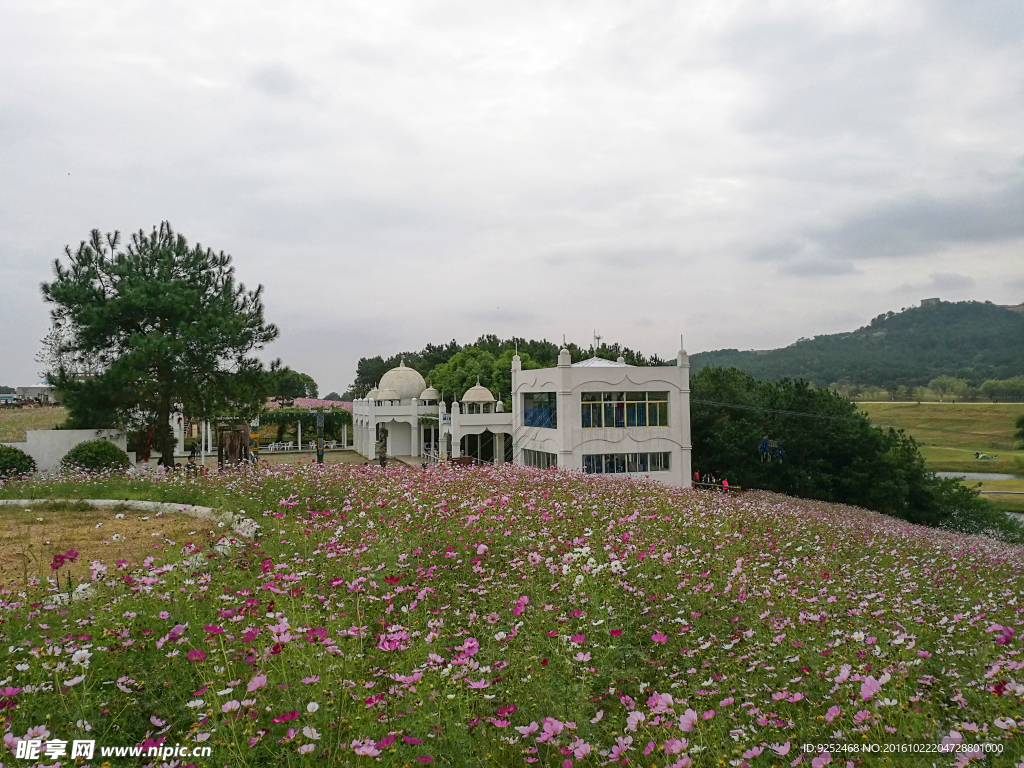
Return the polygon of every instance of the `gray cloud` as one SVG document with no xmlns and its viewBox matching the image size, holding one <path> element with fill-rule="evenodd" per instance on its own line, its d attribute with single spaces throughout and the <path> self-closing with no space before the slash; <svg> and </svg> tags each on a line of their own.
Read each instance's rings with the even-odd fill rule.
<svg viewBox="0 0 1024 768">
<path fill-rule="evenodd" d="M 876 0 L 835 5 L 794 0 L 643 4 L 553 1 L 506 6 L 442 0 L 300 5 L 215 1 L 198 6 L 14 4 L 0 29 L 0 142 L 0 384 L 17 384 L 35 378 L 34 354 L 48 324 L 37 288 L 65 243 L 77 244 L 92 228 L 134 230 L 168 219 L 189 238 L 233 254 L 242 281 L 266 284 L 267 316 L 282 327 L 281 339 L 268 351 L 339 392 L 352 379 L 357 357 L 490 332 L 586 341 L 596 326 L 610 340 L 671 357 L 683 331 L 691 351 L 720 347 L 765 348 L 852 327 L 898 304 L 891 287 L 1018 303 L 1023 240 L 1024 34 L 1018 0 Z"/>
</svg>

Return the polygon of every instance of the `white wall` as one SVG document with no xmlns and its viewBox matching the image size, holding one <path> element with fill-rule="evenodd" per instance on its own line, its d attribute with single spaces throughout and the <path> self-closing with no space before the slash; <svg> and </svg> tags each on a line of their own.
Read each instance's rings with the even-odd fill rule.
<svg viewBox="0 0 1024 768">
<path fill-rule="evenodd" d="M 58 467 L 61 460 L 74 446 L 87 441 L 97 439 L 108 439 L 121 449 L 127 451 L 127 437 L 117 430 L 32 430 L 28 431 L 26 442 L 4 444 L 22 450 L 35 460 L 38 471 L 49 471 Z M 134 462 L 134 456 L 129 453 L 129 458 Z"/>
</svg>

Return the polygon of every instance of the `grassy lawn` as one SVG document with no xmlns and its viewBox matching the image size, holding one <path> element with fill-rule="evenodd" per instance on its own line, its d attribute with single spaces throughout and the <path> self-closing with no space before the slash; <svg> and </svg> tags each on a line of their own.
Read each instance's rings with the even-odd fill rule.
<svg viewBox="0 0 1024 768">
<path fill-rule="evenodd" d="M 55 406 L 45 406 L 36 408 L 8 409 L 0 410 L 0 442 L 25 442 L 27 430 L 38 430 L 53 429 L 66 418 L 66 412 L 63 407 Z"/>
<path fill-rule="evenodd" d="M 205 545 L 211 535 L 219 535 L 216 522 L 201 520 L 182 515 L 165 514 L 126 509 L 95 509 L 80 502 L 60 505 L 42 502 L 30 508 L 0 506 L 0 586 L 16 581 L 24 583 L 26 578 L 44 579 L 52 574 L 51 562 L 56 554 L 74 550 L 78 552 L 79 571 L 88 570 L 90 564 L 98 562 L 115 572 L 118 560 L 134 562 L 153 556 L 153 564 L 180 560 L 180 550 L 189 540 Z"/>
<path fill-rule="evenodd" d="M 1024 404 L 982 403 L 861 403 L 857 406 L 865 411 L 876 425 L 901 428 L 916 439 L 930 468 L 937 471 L 972 471 L 1024 473 L 1024 450 L 1014 450 L 1014 422 L 1019 415 L 1024 414 Z M 974 451 L 999 456 L 992 460 L 974 459 Z"/>
</svg>

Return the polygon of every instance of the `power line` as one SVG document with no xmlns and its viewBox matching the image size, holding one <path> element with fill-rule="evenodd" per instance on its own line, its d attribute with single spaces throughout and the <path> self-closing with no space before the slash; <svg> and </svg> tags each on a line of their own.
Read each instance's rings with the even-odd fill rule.
<svg viewBox="0 0 1024 768">
<path fill-rule="evenodd" d="M 743 405 L 739 404 L 691 398 L 692 402 L 746 410 L 759 411 L 838 421 L 851 421 L 856 420 L 855 416 L 836 416 L 781 409 L 770 408 L 762 406 Z M 990 433 L 985 433 L 929 427 L 913 427 L 914 430 L 920 430 L 965 435 L 971 435 L 989 438 L 1001 439 L 1001 435 Z M 899 429 L 909 433 L 912 428 L 879 422 L 875 426 Z M 869 421 L 875 422 L 868 417 Z"/>
</svg>

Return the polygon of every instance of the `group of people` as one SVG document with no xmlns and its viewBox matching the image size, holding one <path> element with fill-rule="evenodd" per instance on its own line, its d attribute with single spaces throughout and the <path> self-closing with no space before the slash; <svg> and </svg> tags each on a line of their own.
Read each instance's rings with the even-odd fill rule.
<svg viewBox="0 0 1024 768">
<path fill-rule="evenodd" d="M 705 473 L 703 477 L 701 475 L 698 471 L 694 471 L 694 484 L 715 485 L 720 485 L 723 490 L 729 490 L 729 485 L 728 480 L 724 478 L 720 481 L 711 473 Z"/>
</svg>

